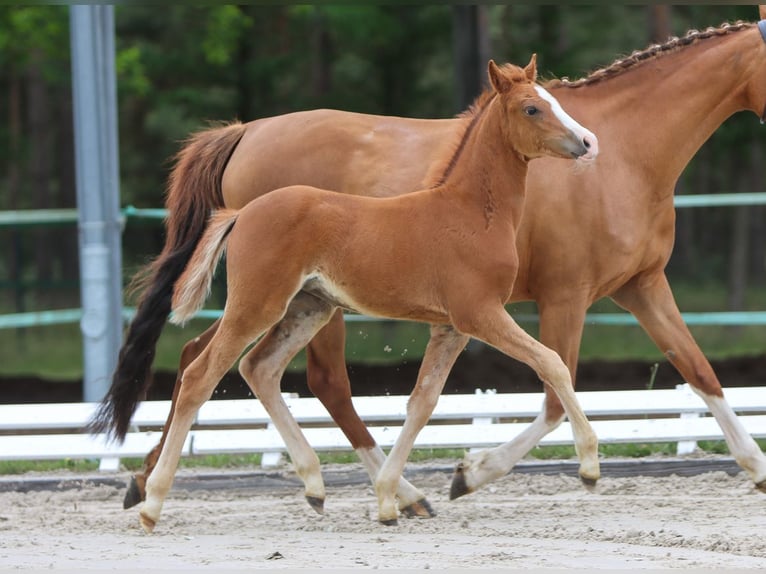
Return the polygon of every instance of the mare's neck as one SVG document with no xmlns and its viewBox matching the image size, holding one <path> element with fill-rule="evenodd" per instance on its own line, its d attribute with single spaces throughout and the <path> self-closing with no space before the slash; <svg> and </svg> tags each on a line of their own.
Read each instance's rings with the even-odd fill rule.
<svg viewBox="0 0 766 574">
<path fill-rule="evenodd" d="M 699 41 L 673 52 L 645 62 L 612 78 L 577 88 L 560 87 L 554 93 L 565 105 L 582 97 L 588 100 L 587 115 L 580 116 L 596 133 L 604 144 L 604 154 L 620 153 L 620 159 L 651 175 L 658 191 L 672 193 L 676 181 L 687 164 L 704 143 L 729 116 L 745 108 L 746 100 L 745 87 L 756 66 L 764 64 L 755 60 L 761 53 L 763 40 L 754 28 Z"/>
<path fill-rule="evenodd" d="M 470 210 L 480 214 L 484 219 L 486 229 L 500 221 L 517 223 L 523 206 L 528 160 L 509 147 L 502 128 L 503 123 L 501 107 L 496 100 L 489 103 L 468 133 L 461 149 L 443 182 L 438 188 L 439 192 L 450 198 L 458 200 Z"/>
</svg>

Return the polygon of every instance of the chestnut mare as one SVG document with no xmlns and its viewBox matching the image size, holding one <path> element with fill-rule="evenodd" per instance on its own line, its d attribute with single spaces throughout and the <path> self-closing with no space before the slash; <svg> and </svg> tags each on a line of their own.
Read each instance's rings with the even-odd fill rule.
<svg viewBox="0 0 766 574">
<path fill-rule="evenodd" d="M 689 34 L 634 54 L 575 82 L 553 80 L 545 85 L 569 111 L 599 133 L 600 140 L 610 144 L 589 170 L 573 170 L 556 160 L 538 159 L 531 164 L 527 184 L 526 214 L 517 231 L 519 270 L 510 301 L 533 300 L 539 305 L 540 341 L 560 354 L 574 378 L 586 310 L 595 301 L 607 295 L 632 313 L 681 375 L 700 394 L 720 424 L 732 454 L 757 485 L 766 489 L 766 459 L 725 401 L 719 381 L 683 321 L 664 272 L 674 241 L 673 193 L 677 179 L 698 149 L 729 116 L 742 109 L 766 116 L 766 33 L 753 24 L 739 23 Z M 126 336 L 111 389 L 94 428 L 124 436 L 136 404 L 149 385 L 155 345 L 169 313 L 171 292 L 203 231 L 209 211 L 223 206 L 237 208 L 273 189 L 292 184 L 314 184 L 343 193 L 389 196 L 418 188 L 432 164 L 468 119 L 422 120 L 319 110 L 291 114 L 199 132 L 180 153 L 168 188 L 167 244 L 144 278 L 145 291 Z M 308 345 L 308 384 L 349 439 L 373 478 L 385 456 L 353 409 L 344 358 L 345 330 L 340 311 Z M 546 389 L 544 410 L 526 431 L 502 446 L 467 455 L 454 477 L 452 497 L 462 495 L 504 474 L 563 419 L 563 411 L 557 397 Z M 124 501 L 126 509 L 144 499 L 144 484 L 162 448 L 162 441 L 146 458 L 144 471 L 135 475 Z M 201 352 L 217 328 L 218 322 L 183 348 L 179 373 Z M 415 488 L 402 479 L 400 489 L 409 489 L 404 499 L 417 500 Z M 760 6 L 760 17 L 766 20 L 766 9 Z"/>
<path fill-rule="evenodd" d="M 408 406 L 402 431 L 375 479 L 381 524 L 396 524 L 398 515 L 396 496 L 399 480 L 417 434 L 429 419 L 451 367 L 471 336 L 531 366 L 558 396 L 572 422 L 583 481 L 594 482 L 599 478 L 597 439 L 575 397 L 567 367 L 556 353 L 544 347 L 516 324 L 505 309 L 518 268 L 515 235 L 523 210 L 527 164 L 539 156 L 594 159 L 598 153 L 597 137 L 570 118 L 551 95 L 536 84 L 535 56 L 525 68 L 488 64 L 491 91 L 469 113 L 470 121 L 435 184 L 420 191 L 391 198 L 372 198 L 342 194 L 307 186 L 284 187 L 254 200 L 240 210 L 216 211 L 174 290 L 172 322 L 182 324 L 197 312 L 207 297 L 219 259 L 227 252 L 227 303 L 217 331 L 200 355 L 184 370 L 173 417 L 157 465 L 146 484 L 146 499 L 139 515 L 147 533 L 154 529 L 175 471 L 186 436 L 201 405 L 209 399 L 221 378 L 251 343 L 258 341 L 239 363 L 239 371 L 264 406 L 284 441 L 311 505 L 322 513 L 325 493 L 319 461 L 279 392 L 286 365 L 341 308 L 376 316 L 430 322 L 431 336 Z"/>
</svg>

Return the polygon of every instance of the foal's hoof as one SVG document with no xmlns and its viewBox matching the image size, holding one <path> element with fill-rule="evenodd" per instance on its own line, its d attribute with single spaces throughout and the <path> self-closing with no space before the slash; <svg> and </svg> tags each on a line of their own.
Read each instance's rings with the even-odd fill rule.
<svg viewBox="0 0 766 574">
<path fill-rule="evenodd" d="M 755 484 L 756 489 L 760 490 L 762 492 L 766 493 L 766 480 L 763 480 L 763 481 L 756 483 Z"/>
<path fill-rule="evenodd" d="M 450 500 L 453 500 L 459 497 L 470 493 L 472 491 L 468 487 L 465 477 L 465 468 L 463 463 L 461 462 L 456 467 L 450 489 Z"/>
<path fill-rule="evenodd" d="M 151 534 L 156 526 L 156 521 L 153 519 L 147 516 L 143 513 L 140 513 L 139 517 L 140 519 L 140 523 L 143 529 L 146 534 Z"/>
<path fill-rule="evenodd" d="M 427 499 L 423 498 L 401 509 L 401 513 L 408 518 L 431 518 L 437 515 L 430 504 Z"/>
<path fill-rule="evenodd" d="M 324 513 L 324 499 L 322 498 L 307 495 L 306 498 L 307 501 L 313 510 L 315 510 L 318 514 L 323 515 Z"/>
<path fill-rule="evenodd" d="M 146 481 L 141 475 L 140 479 L 139 475 L 134 475 L 131 480 L 124 498 L 123 505 L 123 509 L 128 509 L 142 502 L 145 498 L 145 493 L 139 484 L 139 479 L 142 484 Z"/>
<path fill-rule="evenodd" d="M 390 519 L 382 519 L 379 521 L 382 525 L 387 526 L 397 526 L 398 522 L 397 518 L 394 518 Z"/>
<path fill-rule="evenodd" d="M 586 477 L 581 475 L 580 477 L 581 481 L 585 487 L 589 491 L 593 491 L 597 484 L 597 478 Z"/>
</svg>

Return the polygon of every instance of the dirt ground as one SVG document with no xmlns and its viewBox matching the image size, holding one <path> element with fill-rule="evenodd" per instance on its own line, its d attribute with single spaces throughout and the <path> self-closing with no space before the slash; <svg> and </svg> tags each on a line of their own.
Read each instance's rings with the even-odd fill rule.
<svg viewBox="0 0 766 574">
<path fill-rule="evenodd" d="M 511 474 L 470 495 L 450 502 L 448 496 L 450 475 L 444 472 L 416 473 L 411 481 L 423 489 L 439 514 L 434 519 L 400 519 L 398 527 L 386 527 L 376 523 L 377 507 L 370 485 L 329 486 L 325 516 L 316 515 L 304 501 L 300 487 L 186 489 L 177 486 L 171 491 L 155 533 L 147 536 L 139 527 L 137 508 L 122 510 L 123 486 L 84 484 L 75 489 L 0 493 L 0 569 L 115 569 L 134 570 L 311 569 L 331 567 L 353 569 L 591 569 L 766 569 L 766 495 L 755 490 L 744 473 L 711 472 L 695 476 L 603 478 L 594 493 L 586 491 L 577 479 L 566 475 Z M 181 478 L 200 471 L 184 470 Z"/>
</svg>

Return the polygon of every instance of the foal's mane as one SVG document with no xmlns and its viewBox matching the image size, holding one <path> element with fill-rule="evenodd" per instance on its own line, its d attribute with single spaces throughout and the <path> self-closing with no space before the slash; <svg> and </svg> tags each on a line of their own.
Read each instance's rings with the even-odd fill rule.
<svg viewBox="0 0 766 574">
<path fill-rule="evenodd" d="M 614 77 L 634 68 L 643 62 L 654 60 L 664 55 L 676 52 L 686 47 L 704 40 L 721 36 L 751 28 L 756 24 L 742 21 L 738 21 L 734 23 L 725 23 L 716 28 L 711 26 L 703 31 L 691 29 L 682 37 L 673 37 L 662 44 L 654 44 L 643 50 L 634 52 L 629 56 L 618 59 L 610 65 L 592 72 L 586 77 L 572 81 L 566 78 L 548 80 L 544 85 L 548 88 L 566 87 L 575 88 L 599 82 Z"/>
<path fill-rule="evenodd" d="M 435 188 L 444 184 L 454 168 L 472 132 L 491 101 L 496 94 L 494 89 L 490 88 L 483 91 L 466 110 L 460 113 L 457 117 L 466 120 L 466 126 L 459 138 L 455 142 L 453 146 L 446 148 L 452 152 L 440 159 L 434 162 L 429 169 L 423 181 L 423 188 Z M 511 65 L 506 63 L 503 68 Z"/>
</svg>

